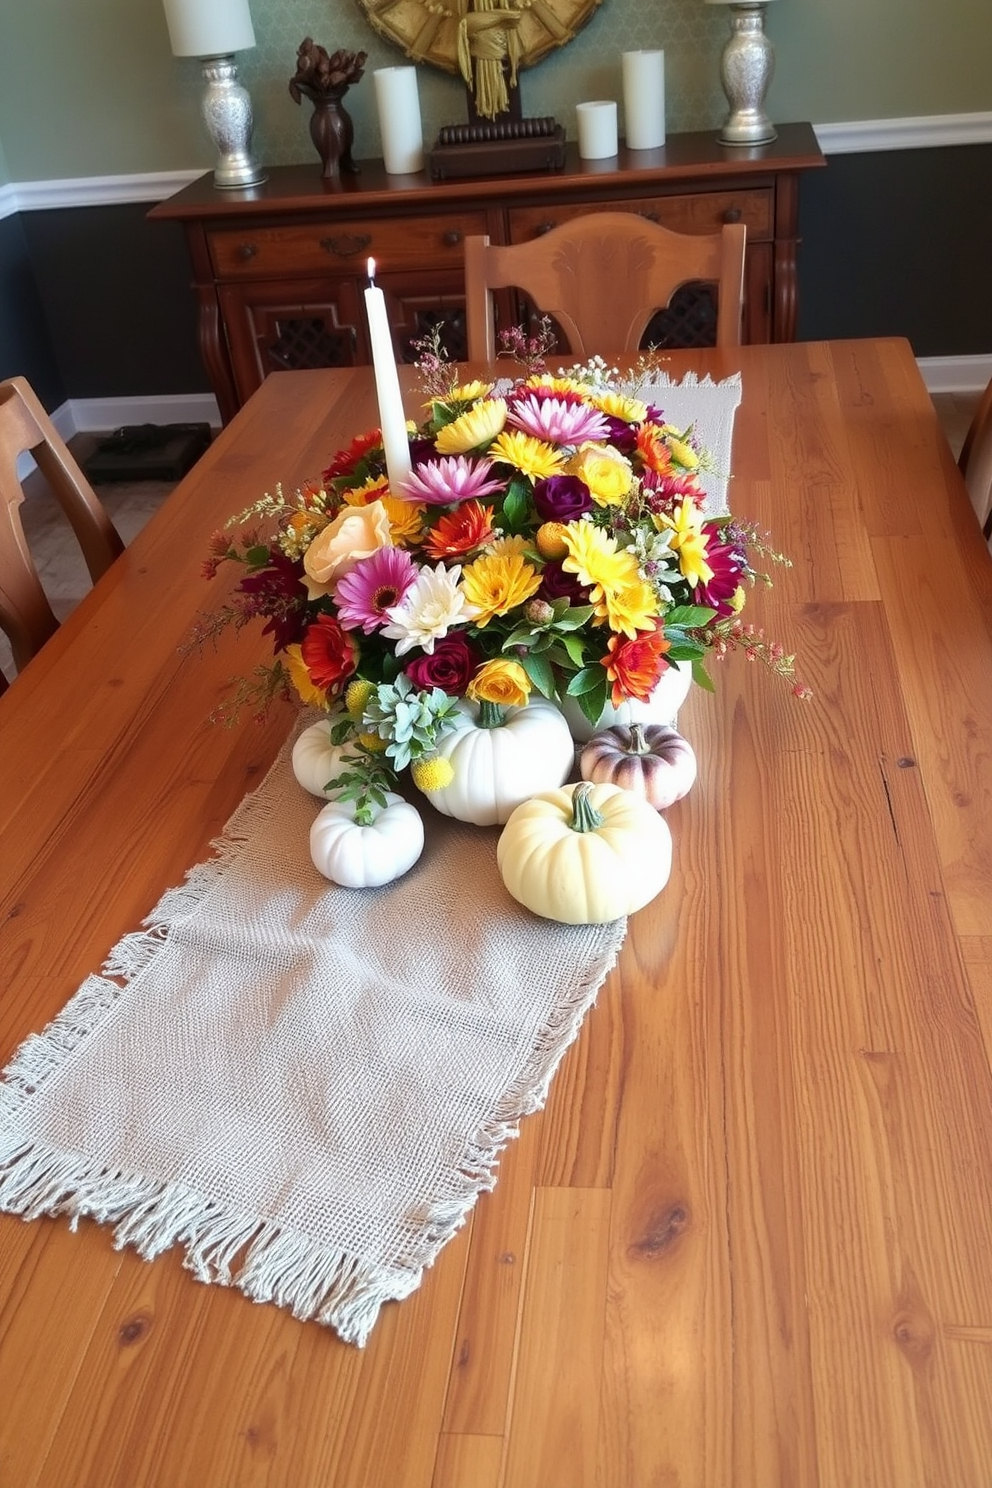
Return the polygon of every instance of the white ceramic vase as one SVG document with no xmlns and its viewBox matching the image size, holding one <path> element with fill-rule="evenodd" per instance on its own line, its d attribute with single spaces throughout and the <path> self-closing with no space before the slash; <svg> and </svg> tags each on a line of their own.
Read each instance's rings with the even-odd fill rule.
<svg viewBox="0 0 992 1488">
<path fill-rule="evenodd" d="M 629 725 L 634 722 L 649 722 L 676 725 L 678 712 L 692 685 L 692 671 L 690 662 L 674 662 L 668 667 L 646 702 L 632 700 L 615 708 L 608 703 L 595 724 L 591 724 L 574 699 L 566 698 L 561 706 L 573 738 L 578 743 L 585 743 L 598 731 L 618 724 Z"/>
</svg>

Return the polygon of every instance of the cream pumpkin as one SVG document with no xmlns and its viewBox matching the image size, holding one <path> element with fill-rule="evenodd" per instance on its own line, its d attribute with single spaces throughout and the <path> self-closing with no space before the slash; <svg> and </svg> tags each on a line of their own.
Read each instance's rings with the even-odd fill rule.
<svg viewBox="0 0 992 1488">
<path fill-rule="evenodd" d="M 331 799 L 335 793 L 326 789 L 330 781 L 337 777 L 345 767 L 341 758 L 349 750 L 349 744 L 335 745 L 331 739 L 331 728 L 343 716 L 340 712 L 305 728 L 295 741 L 292 752 L 292 767 L 298 783 L 311 794 Z M 354 752 L 353 743 L 350 748 Z"/>
<path fill-rule="evenodd" d="M 644 799 L 615 785 L 582 782 L 535 796 L 514 809 L 497 843 L 497 861 L 505 887 L 516 900 L 541 917 L 572 924 L 604 923 L 636 911 L 656 896 L 668 881 L 672 860 L 672 837 L 665 821 Z"/>
</svg>

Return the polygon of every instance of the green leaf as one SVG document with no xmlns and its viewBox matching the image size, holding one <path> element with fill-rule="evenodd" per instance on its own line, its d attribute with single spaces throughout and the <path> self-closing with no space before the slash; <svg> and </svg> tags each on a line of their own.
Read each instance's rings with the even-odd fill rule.
<svg viewBox="0 0 992 1488">
<path fill-rule="evenodd" d="M 603 671 L 602 679 L 595 688 L 585 692 L 578 699 L 580 707 L 585 717 L 591 724 L 595 725 L 603 711 L 607 701 L 608 681 Z"/>
<path fill-rule="evenodd" d="M 674 606 L 666 613 L 665 620 L 666 635 L 670 626 L 677 628 L 701 628 L 708 624 L 716 615 L 716 610 L 710 607 L 693 605 Z"/>
<path fill-rule="evenodd" d="M 601 686 L 605 686 L 605 673 L 602 667 L 598 665 L 584 667 L 572 677 L 567 688 L 568 695 L 579 698 Z"/>
<path fill-rule="evenodd" d="M 532 683 L 544 697 L 550 698 L 555 695 L 555 679 L 553 669 L 544 655 L 538 655 L 531 652 L 520 658 L 521 663 Z"/>
<path fill-rule="evenodd" d="M 566 635 L 561 638 L 562 644 L 571 662 L 577 667 L 581 668 L 585 661 L 585 642 L 582 637 L 574 635 Z"/>
<path fill-rule="evenodd" d="M 258 544 L 249 547 L 245 550 L 244 559 L 247 565 L 253 570 L 263 569 L 270 561 L 270 548 L 265 545 Z"/>
<path fill-rule="evenodd" d="M 711 693 L 715 693 L 715 688 L 713 683 L 706 671 L 702 661 L 698 660 L 694 660 L 692 666 L 693 681 L 702 689 Z"/>
<path fill-rule="evenodd" d="M 523 477 L 515 475 L 511 480 L 502 504 L 503 519 L 510 532 L 523 529 L 527 525 L 530 508 L 530 485 Z"/>
<path fill-rule="evenodd" d="M 554 628 L 560 631 L 580 629 L 590 619 L 594 612 L 592 606 L 573 606 L 559 618 L 554 621 Z"/>
</svg>

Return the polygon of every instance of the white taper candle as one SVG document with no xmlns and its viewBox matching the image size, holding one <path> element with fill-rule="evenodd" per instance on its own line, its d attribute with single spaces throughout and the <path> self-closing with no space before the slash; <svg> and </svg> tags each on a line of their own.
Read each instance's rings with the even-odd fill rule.
<svg viewBox="0 0 992 1488">
<path fill-rule="evenodd" d="M 367 264 L 369 283 L 365 296 L 381 429 L 389 485 L 395 494 L 399 494 L 399 484 L 411 471 L 411 461 L 409 443 L 396 363 L 383 293 L 374 283 L 375 261 L 370 257 Z"/>
</svg>

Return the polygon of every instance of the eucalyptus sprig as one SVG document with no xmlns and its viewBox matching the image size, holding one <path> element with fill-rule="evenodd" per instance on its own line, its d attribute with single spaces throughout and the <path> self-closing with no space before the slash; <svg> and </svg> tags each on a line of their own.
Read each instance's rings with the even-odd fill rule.
<svg viewBox="0 0 992 1488">
<path fill-rule="evenodd" d="M 367 826 L 374 822 L 379 811 L 388 806 L 388 793 L 395 790 L 396 782 L 394 774 L 380 753 L 372 751 L 356 741 L 351 746 L 354 751 L 342 755 L 340 763 L 346 767 L 325 785 L 325 790 L 334 789 L 337 800 L 355 803 L 355 820 L 358 825 Z"/>
</svg>

